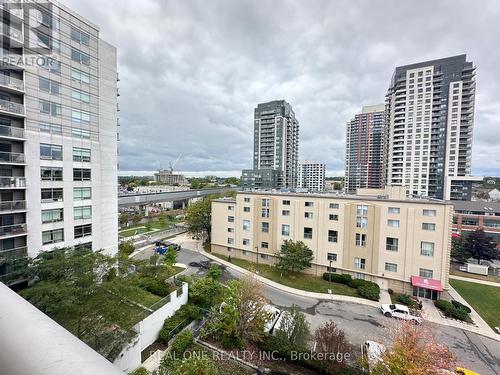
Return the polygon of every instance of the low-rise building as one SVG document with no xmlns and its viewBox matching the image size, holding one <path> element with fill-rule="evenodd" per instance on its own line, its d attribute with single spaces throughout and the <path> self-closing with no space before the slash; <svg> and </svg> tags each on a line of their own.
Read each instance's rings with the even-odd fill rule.
<svg viewBox="0 0 500 375">
<path fill-rule="evenodd" d="M 500 244 L 500 202 L 470 201 L 453 201 L 454 210 L 453 225 L 453 232 L 459 235 L 465 232 L 475 231 L 481 227 L 487 235 L 493 238 L 496 242 Z"/>
<path fill-rule="evenodd" d="M 159 170 L 158 172 L 154 173 L 154 180 L 157 182 L 166 183 L 164 184 L 178 186 L 188 185 L 188 181 L 184 175 L 180 174 L 175 174 L 171 172 L 173 171 L 167 170 Z"/>
<path fill-rule="evenodd" d="M 235 198 L 214 200 L 212 206 L 212 237 L 211 248 L 214 253 L 271 265 L 275 263 L 282 243 L 287 239 L 303 241 L 314 253 L 312 267 L 305 271 L 320 276 L 326 271 L 349 274 L 354 277 L 377 282 L 382 288 L 414 294 L 427 298 L 436 298 L 441 290 L 448 287 L 448 280 L 452 225 L 453 207 L 450 203 L 426 199 L 406 198 L 404 187 L 387 187 L 383 189 L 359 189 L 357 195 L 307 194 L 264 191 L 252 192 L 239 192 Z"/>
</svg>

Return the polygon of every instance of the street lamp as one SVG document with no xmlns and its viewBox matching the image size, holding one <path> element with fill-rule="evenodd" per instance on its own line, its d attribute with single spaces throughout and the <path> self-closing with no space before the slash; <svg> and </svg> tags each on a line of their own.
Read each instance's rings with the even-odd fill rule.
<svg viewBox="0 0 500 375">
<path fill-rule="evenodd" d="M 329 259 L 329 273 L 328 271 L 329 277 L 330 288 L 329 291 L 331 295 L 332 292 L 332 282 L 331 278 L 332 274 L 332 259 Z"/>
<path fill-rule="evenodd" d="M 259 261 L 259 257 L 258 246 L 255 246 L 256 252 L 256 271 L 257 275 L 259 273 L 258 269 Z"/>
</svg>

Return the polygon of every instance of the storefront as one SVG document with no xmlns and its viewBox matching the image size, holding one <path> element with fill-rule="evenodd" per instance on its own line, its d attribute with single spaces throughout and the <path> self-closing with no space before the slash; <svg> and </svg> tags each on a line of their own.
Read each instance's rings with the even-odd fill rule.
<svg viewBox="0 0 500 375">
<path fill-rule="evenodd" d="M 439 280 L 432 279 L 428 279 L 423 277 L 417 276 L 411 276 L 411 282 L 413 289 L 413 296 L 435 300 L 437 300 L 440 294 L 443 290 L 441 283 Z"/>
</svg>

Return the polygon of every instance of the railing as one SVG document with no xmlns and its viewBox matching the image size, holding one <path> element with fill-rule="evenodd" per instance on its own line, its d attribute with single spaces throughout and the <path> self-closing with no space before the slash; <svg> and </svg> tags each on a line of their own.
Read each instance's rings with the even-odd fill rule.
<svg viewBox="0 0 500 375">
<path fill-rule="evenodd" d="M 25 163 L 25 155 L 21 153 L 4 152 L 0 152 L 0 163 L 4 162 L 5 163 L 18 163 L 20 164 Z"/>
<path fill-rule="evenodd" d="M 7 31 L 3 30 L 0 29 L 0 34 L 4 35 L 8 37 L 21 43 L 23 43 L 24 42 L 23 37 L 21 30 L 18 30 L 14 28 L 10 27 Z"/>
<path fill-rule="evenodd" d="M 0 85 L 6 86 L 12 88 L 19 90 L 24 90 L 24 82 L 21 80 L 17 78 L 11 77 L 7 75 L 3 74 L 0 74 Z"/>
<path fill-rule="evenodd" d="M 25 177 L 10 177 L 0 176 L 0 188 L 25 188 L 26 186 L 26 181 Z"/>
<path fill-rule="evenodd" d="M 27 224 L 23 223 L 21 224 L 17 224 L 4 226 L 0 226 L 0 237 L 4 236 L 21 234 L 26 233 L 26 225 Z"/>
<path fill-rule="evenodd" d="M 26 208 L 26 201 L 22 200 L 20 201 L 10 201 L 0 202 L 0 211 L 4 211 L 21 210 L 25 210 Z"/>
<path fill-rule="evenodd" d="M 11 137 L 20 138 L 24 138 L 25 133 L 24 132 L 24 128 L 19 128 L 10 126 L 0 125 L 0 136 Z"/>
<path fill-rule="evenodd" d="M 0 100 L 0 110 L 1 110 L 22 115 L 24 115 L 24 106 L 21 104 L 1 99 Z"/>
<path fill-rule="evenodd" d="M 10 249 L 4 250 L 0 250 L 0 259 L 13 259 L 25 257 L 27 256 L 27 247 L 19 247 L 17 248 Z"/>
</svg>

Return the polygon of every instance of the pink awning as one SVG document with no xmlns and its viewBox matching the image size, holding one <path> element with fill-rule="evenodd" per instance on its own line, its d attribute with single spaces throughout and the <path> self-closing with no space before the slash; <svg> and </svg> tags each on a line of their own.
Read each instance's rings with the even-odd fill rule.
<svg viewBox="0 0 500 375">
<path fill-rule="evenodd" d="M 425 278 L 418 276 L 411 276 L 411 282 L 412 286 L 415 286 L 438 291 L 443 291 L 443 288 L 440 281 L 438 280 Z"/>
</svg>

